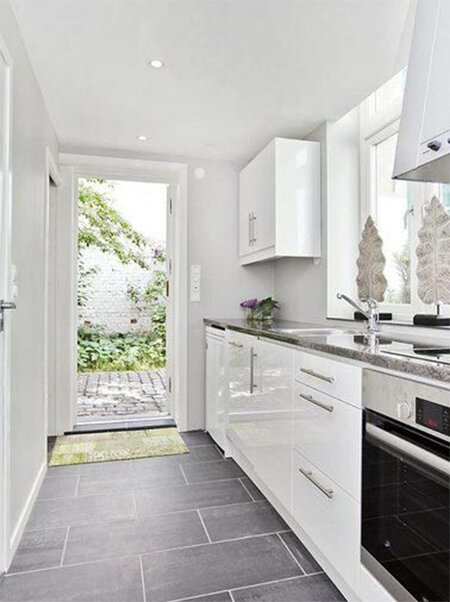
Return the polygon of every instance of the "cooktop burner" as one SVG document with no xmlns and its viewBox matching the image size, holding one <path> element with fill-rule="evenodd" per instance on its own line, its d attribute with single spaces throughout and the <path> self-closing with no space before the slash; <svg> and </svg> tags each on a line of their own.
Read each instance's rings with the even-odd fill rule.
<svg viewBox="0 0 450 602">
<path fill-rule="evenodd" d="M 400 343 L 397 342 L 392 344 L 387 348 L 380 349 L 382 352 L 391 355 L 403 356 L 424 361 L 428 361 L 437 363 L 450 364 L 450 346 L 427 346 L 422 344 Z"/>
</svg>

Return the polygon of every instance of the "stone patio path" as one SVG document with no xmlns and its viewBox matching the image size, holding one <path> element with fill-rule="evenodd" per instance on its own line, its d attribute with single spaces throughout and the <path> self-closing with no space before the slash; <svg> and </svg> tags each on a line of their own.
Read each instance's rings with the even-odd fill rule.
<svg viewBox="0 0 450 602">
<path fill-rule="evenodd" d="M 78 423 L 134 419 L 157 418 L 169 415 L 166 406 L 166 376 L 164 368 L 152 371 L 126 372 L 104 372 L 78 373 Z"/>
</svg>

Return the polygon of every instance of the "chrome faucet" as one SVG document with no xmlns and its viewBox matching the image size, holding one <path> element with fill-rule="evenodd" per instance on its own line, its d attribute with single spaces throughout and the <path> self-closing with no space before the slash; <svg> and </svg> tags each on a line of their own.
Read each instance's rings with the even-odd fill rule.
<svg viewBox="0 0 450 602">
<path fill-rule="evenodd" d="M 379 315 L 377 303 L 374 299 L 367 299 L 366 301 L 368 308 L 367 310 L 364 309 L 349 297 L 346 295 L 341 293 L 337 293 L 337 298 L 342 299 L 348 302 L 354 308 L 365 316 L 367 320 L 367 328 L 369 334 L 373 334 L 377 333 L 379 328 L 379 324 L 378 315 Z"/>
</svg>

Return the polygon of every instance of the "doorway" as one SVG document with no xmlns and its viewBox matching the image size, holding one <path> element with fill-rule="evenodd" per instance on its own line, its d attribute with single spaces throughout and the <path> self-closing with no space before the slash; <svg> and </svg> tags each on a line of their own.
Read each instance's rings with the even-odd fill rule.
<svg viewBox="0 0 450 602">
<path fill-rule="evenodd" d="M 170 336 L 168 315 L 171 254 L 169 231 L 170 217 L 168 199 L 168 185 L 163 183 L 86 177 L 78 179 L 78 259 L 77 299 L 78 315 L 77 342 L 77 407 L 76 430 L 128 428 L 171 424 L 169 385 L 167 371 L 167 343 Z"/>
</svg>

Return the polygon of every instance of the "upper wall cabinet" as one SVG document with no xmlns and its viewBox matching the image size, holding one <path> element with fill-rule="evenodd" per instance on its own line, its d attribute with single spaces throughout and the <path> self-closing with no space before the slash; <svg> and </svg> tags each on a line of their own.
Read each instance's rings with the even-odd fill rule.
<svg viewBox="0 0 450 602">
<path fill-rule="evenodd" d="M 394 177 L 400 179 L 450 183 L 450 113 L 449 108 L 450 86 L 449 68 L 450 64 L 450 2 L 446 0 L 418 0 L 416 16 L 408 69 L 394 173 Z"/>
<path fill-rule="evenodd" d="M 276 138 L 259 153 L 240 173 L 239 212 L 239 247 L 241 263 L 244 265 L 282 257 L 320 257 L 321 248 L 320 239 L 320 144 L 316 142 Z"/>
</svg>

